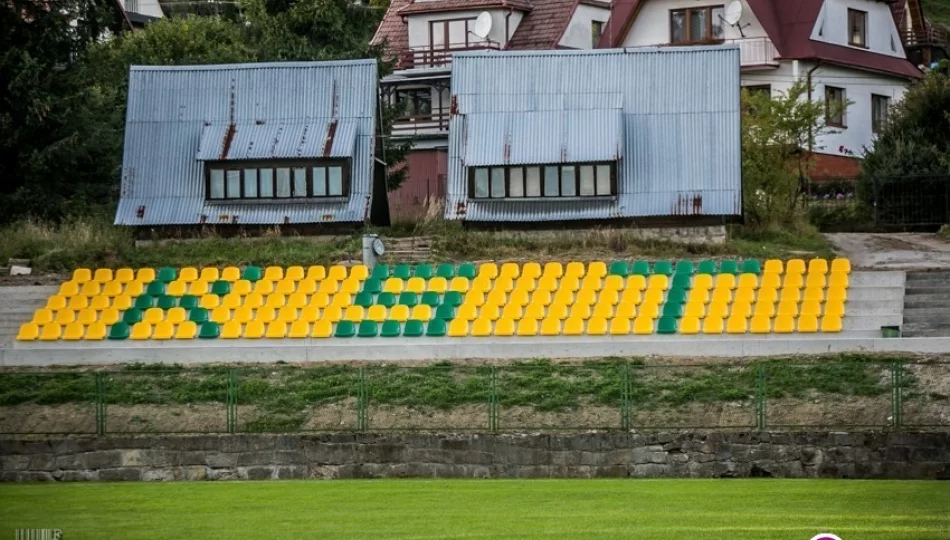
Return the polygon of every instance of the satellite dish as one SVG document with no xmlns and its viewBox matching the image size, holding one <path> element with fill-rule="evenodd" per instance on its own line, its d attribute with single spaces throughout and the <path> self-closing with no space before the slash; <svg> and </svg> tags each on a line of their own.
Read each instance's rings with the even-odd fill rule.
<svg viewBox="0 0 950 540">
<path fill-rule="evenodd" d="M 492 28 L 492 21 L 491 14 L 487 12 L 481 12 L 478 16 L 470 32 L 477 37 L 483 40 L 487 38 Z"/>
<path fill-rule="evenodd" d="M 372 246 L 374 253 L 378 256 L 382 256 L 385 252 L 385 248 L 383 243 L 381 239 L 377 238 L 373 240 Z"/>
<path fill-rule="evenodd" d="M 726 7 L 724 21 L 730 25 L 736 25 L 740 19 L 743 13 L 743 6 L 740 0 L 734 0 Z"/>
</svg>

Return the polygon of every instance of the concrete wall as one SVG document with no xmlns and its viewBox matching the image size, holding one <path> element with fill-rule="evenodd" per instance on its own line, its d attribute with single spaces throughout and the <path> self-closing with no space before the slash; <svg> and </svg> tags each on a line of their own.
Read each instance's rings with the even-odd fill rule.
<svg viewBox="0 0 950 540">
<path fill-rule="evenodd" d="M 359 434 L 113 437 L 35 441 L 0 439 L 0 481 L 147 480 L 151 481 L 236 479 L 433 477 L 458 478 L 720 477 L 770 476 L 800 478 L 863 478 L 950 479 L 950 433 L 748 433 L 686 432 L 648 434 L 616 433 L 505 435 L 463 434 Z"/>
</svg>

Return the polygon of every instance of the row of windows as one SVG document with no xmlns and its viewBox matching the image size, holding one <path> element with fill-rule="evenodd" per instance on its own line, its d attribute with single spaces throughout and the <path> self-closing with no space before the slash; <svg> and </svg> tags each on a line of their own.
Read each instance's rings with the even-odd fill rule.
<svg viewBox="0 0 950 540">
<path fill-rule="evenodd" d="M 536 197 L 589 197 L 610 196 L 616 194 L 616 169 L 614 163 L 593 163 L 576 165 L 510 166 L 488 167 L 473 167 L 469 169 L 470 179 L 470 193 L 473 198 L 480 199 L 489 198 L 494 199 Z"/>
<path fill-rule="evenodd" d="M 274 164 L 220 163 L 210 163 L 206 166 L 207 188 L 207 197 L 212 200 L 251 199 L 277 199 L 342 197 L 349 193 L 349 167 L 343 159 L 323 162 L 301 162 L 279 166 Z"/>
</svg>

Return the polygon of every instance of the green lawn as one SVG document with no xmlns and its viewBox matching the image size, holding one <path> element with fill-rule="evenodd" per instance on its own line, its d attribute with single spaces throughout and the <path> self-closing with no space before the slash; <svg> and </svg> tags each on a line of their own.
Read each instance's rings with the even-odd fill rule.
<svg viewBox="0 0 950 540">
<path fill-rule="evenodd" d="M 12 527 L 60 527 L 66 539 L 199 539 L 400 538 L 577 538 L 806 540 L 820 532 L 833 532 L 845 540 L 905 539 L 910 540 L 947 540 L 950 522 L 950 483 L 902 481 L 718 480 L 621 480 L 447 481 L 399 480 L 395 481 L 270 482 L 123 484 L 0 485 L 0 538 L 13 538 Z"/>
</svg>

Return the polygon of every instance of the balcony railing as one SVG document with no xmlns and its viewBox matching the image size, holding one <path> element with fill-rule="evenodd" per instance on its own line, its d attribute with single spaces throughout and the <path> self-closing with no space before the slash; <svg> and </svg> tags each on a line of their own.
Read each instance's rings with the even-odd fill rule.
<svg viewBox="0 0 950 540">
<path fill-rule="evenodd" d="M 451 56 L 457 52 L 477 50 L 498 50 L 502 47 L 497 43 L 489 42 L 474 44 L 455 44 L 444 48 L 428 47 L 418 47 L 398 52 L 397 69 L 429 68 L 436 67 L 451 67 Z"/>
<path fill-rule="evenodd" d="M 408 116 L 397 118 L 394 123 L 392 129 L 392 136 L 440 135 L 448 132 L 449 116 L 448 112 L 435 112 L 428 115 L 422 115 Z"/>
<path fill-rule="evenodd" d="M 950 37 L 946 31 L 936 27 L 932 27 L 922 32 L 917 32 L 913 30 L 908 30 L 901 33 L 901 39 L 905 47 L 926 46 L 932 46 L 947 47 L 950 42 Z"/>
<path fill-rule="evenodd" d="M 726 40 L 725 43 L 738 45 L 740 49 L 740 63 L 741 67 L 777 67 L 779 64 L 777 58 L 779 54 L 772 41 L 766 37 L 761 37 L 757 38 L 746 38 Z"/>
</svg>

